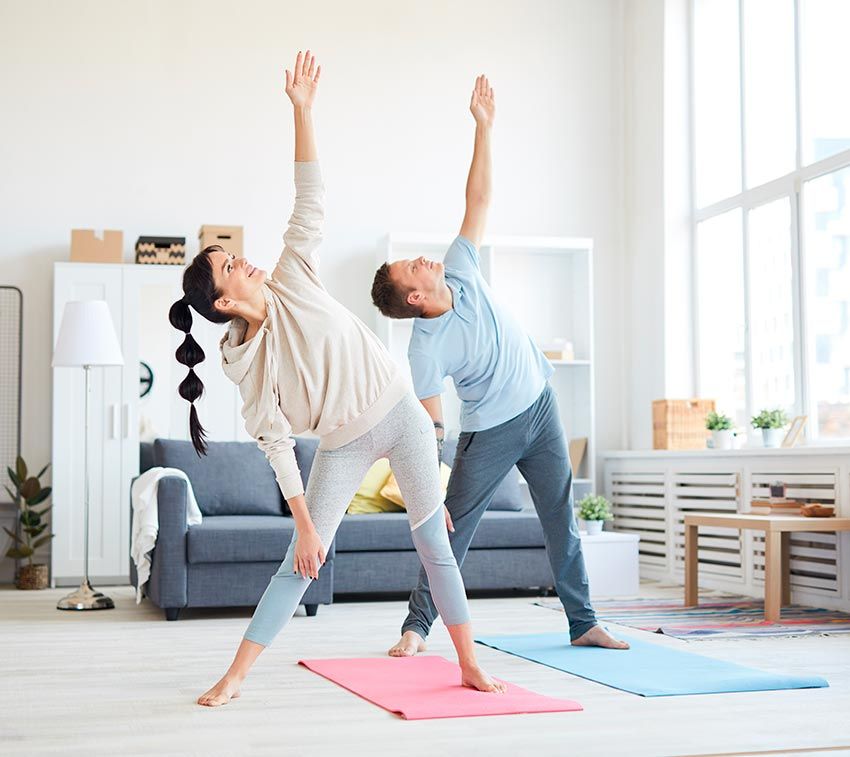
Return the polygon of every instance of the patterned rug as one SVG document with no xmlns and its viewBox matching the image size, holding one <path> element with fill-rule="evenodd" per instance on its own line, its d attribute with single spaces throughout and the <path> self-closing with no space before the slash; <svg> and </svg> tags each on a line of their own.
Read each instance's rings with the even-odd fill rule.
<svg viewBox="0 0 850 757">
<path fill-rule="evenodd" d="M 681 599 L 667 599 L 647 598 L 624 600 L 602 600 L 593 602 L 599 620 L 683 639 L 728 638 L 821 635 L 850 633 L 850 614 L 838 611 L 793 605 L 782 608 L 780 623 L 765 622 L 763 602 L 746 597 L 729 596 L 721 598 L 707 598 L 696 608 L 684 608 Z M 534 604 L 550 609 L 564 611 L 558 599 L 541 598 Z"/>
</svg>

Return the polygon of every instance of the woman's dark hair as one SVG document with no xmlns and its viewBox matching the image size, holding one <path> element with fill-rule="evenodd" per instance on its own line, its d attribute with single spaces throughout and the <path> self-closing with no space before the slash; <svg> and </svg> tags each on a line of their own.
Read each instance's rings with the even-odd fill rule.
<svg viewBox="0 0 850 757">
<path fill-rule="evenodd" d="M 213 252 L 225 251 L 218 245 L 212 245 L 203 249 L 186 269 L 183 276 L 183 285 L 184 297 L 173 304 L 169 312 L 169 319 L 172 326 L 186 334 L 184 341 L 177 349 L 175 354 L 177 361 L 189 367 L 189 372 L 178 388 L 180 396 L 191 403 L 190 416 L 190 434 L 194 449 L 199 457 L 207 453 L 206 432 L 200 423 L 194 403 L 202 396 L 205 388 L 193 368 L 205 359 L 205 353 L 190 333 L 193 321 L 190 306 L 200 315 L 212 322 L 221 324 L 228 323 L 232 317 L 215 309 L 214 302 L 221 297 L 222 292 L 215 287 L 212 265 L 209 256 Z"/>
</svg>

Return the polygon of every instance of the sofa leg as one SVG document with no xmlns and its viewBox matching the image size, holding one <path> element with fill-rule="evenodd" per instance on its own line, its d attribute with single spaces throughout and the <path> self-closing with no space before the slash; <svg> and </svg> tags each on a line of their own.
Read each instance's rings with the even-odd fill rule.
<svg viewBox="0 0 850 757">
<path fill-rule="evenodd" d="M 174 621 L 178 620 L 179 613 L 181 608 L 165 608 L 166 621 Z"/>
<path fill-rule="evenodd" d="M 318 604 L 306 604 L 304 605 L 307 617 L 312 617 L 316 616 L 318 609 Z"/>
</svg>

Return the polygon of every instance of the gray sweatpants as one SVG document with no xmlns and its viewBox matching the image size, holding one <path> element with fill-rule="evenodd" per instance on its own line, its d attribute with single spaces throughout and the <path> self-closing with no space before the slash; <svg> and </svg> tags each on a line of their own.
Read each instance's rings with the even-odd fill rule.
<svg viewBox="0 0 850 757">
<path fill-rule="evenodd" d="M 413 394 L 409 392 L 372 431 L 337 449 L 318 449 L 305 494 L 308 510 L 323 545 L 328 548 L 351 500 L 372 464 L 381 457 L 387 457 L 398 482 L 407 509 L 414 545 L 427 575 L 433 600 L 446 626 L 469 622 L 469 612 L 461 576 L 449 542 L 443 511 L 439 471 L 435 462 L 437 453 L 432 421 Z M 294 613 L 311 580 L 294 573 L 293 561 L 298 532 L 293 537 L 281 566 L 271 580 L 258 605 L 244 638 L 268 647 Z"/>
</svg>

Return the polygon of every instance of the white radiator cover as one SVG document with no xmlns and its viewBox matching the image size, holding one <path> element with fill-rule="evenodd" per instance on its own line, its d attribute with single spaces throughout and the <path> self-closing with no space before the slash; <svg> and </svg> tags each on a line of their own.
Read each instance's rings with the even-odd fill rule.
<svg viewBox="0 0 850 757">
<path fill-rule="evenodd" d="M 612 501 L 614 516 L 613 530 L 640 534 L 639 556 L 641 577 L 682 583 L 684 579 L 684 515 L 691 511 L 729 513 L 750 511 L 751 500 L 768 497 L 768 484 L 778 479 L 786 483 L 788 498 L 834 505 L 838 516 L 850 517 L 850 447 L 811 448 L 791 449 L 755 449 L 724 451 L 673 451 L 611 452 L 603 455 L 606 496 Z M 794 533 L 791 537 L 791 574 L 792 602 L 850 611 L 850 533 Z M 699 529 L 699 585 L 756 597 L 763 597 L 764 537 L 756 531 L 703 527 Z"/>
</svg>

